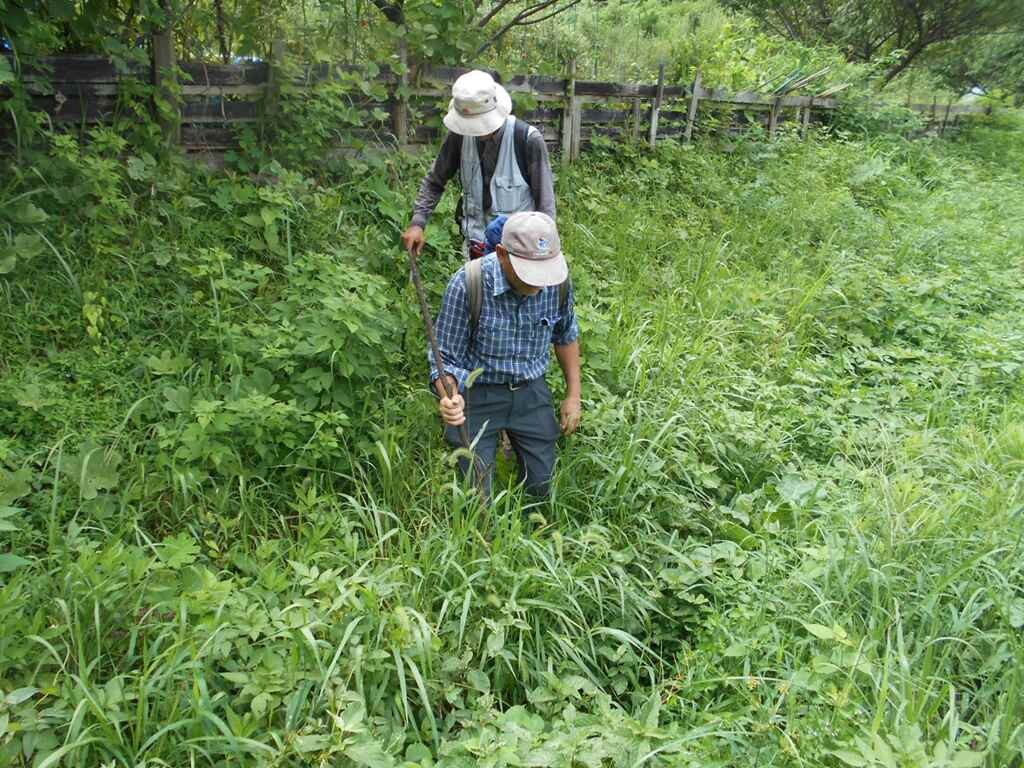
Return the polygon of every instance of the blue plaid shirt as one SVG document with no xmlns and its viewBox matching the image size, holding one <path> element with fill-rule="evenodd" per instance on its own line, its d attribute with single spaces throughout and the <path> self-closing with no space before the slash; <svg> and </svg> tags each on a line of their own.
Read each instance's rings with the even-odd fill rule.
<svg viewBox="0 0 1024 768">
<path fill-rule="evenodd" d="M 477 367 L 484 370 L 477 380 L 481 383 L 504 383 L 535 379 L 544 375 L 549 363 L 551 345 L 569 345 L 579 337 L 579 330 L 574 311 L 574 296 L 570 285 L 564 316 L 560 306 L 560 290 L 558 286 L 546 288 L 534 296 L 522 296 L 516 293 L 504 275 L 496 255 L 491 254 L 482 259 L 482 296 L 479 324 L 474 338 L 470 339 L 470 318 L 465 273 L 462 267 L 448 283 L 436 325 L 437 336 L 446 371 L 457 379 L 460 391 L 464 390 L 466 379 Z M 428 349 L 428 357 L 432 367 L 431 382 L 439 378 L 432 354 Z"/>
</svg>

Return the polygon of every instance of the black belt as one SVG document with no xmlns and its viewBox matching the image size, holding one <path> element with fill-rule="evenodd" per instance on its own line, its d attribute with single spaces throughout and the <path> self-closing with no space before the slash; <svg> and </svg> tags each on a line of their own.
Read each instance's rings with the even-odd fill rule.
<svg viewBox="0 0 1024 768">
<path fill-rule="evenodd" d="M 512 392 L 526 387 L 537 379 L 525 379 L 523 380 L 506 382 L 502 383 L 488 383 L 484 386 L 489 386 L 505 388 Z"/>
</svg>

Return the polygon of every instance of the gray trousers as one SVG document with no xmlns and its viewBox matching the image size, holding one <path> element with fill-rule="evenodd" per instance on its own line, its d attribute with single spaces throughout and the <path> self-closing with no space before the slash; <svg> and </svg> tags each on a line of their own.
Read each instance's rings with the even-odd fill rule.
<svg viewBox="0 0 1024 768">
<path fill-rule="evenodd" d="M 475 383 L 466 395 L 468 410 L 467 426 L 471 442 L 478 437 L 475 452 L 483 477 L 483 492 L 490 497 L 500 430 L 506 430 L 517 458 L 520 479 L 530 495 L 544 499 L 548 496 L 556 458 L 556 442 L 561 432 L 553 408 L 551 392 L 544 378 L 540 377 L 513 389 L 509 385 Z M 445 427 L 445 437 L 450 444 L 457 447 L 461 446 L 458 428 Z M 464 473 L 476 480 L 476 472 L 472 471 L 467 460 L 459 460 Z"/>
</svg>

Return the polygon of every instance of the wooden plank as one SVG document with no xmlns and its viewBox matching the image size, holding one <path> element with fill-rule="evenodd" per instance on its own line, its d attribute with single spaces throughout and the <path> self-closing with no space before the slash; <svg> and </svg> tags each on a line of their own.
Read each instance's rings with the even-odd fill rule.
<svg viewBox="0 0 1024 768">
<path fill-rule="evenodd" d="M 204 124 L 196 125 L 183 125 L 181 135 L 181 144 L 189 151 L 216 149 L 224 150 L 238 147 L 238 139 L 236 131 L 229 127 Z"/>
<path fill-rule="evenodd" d="M 542 96 L 564 97 L 567 86 L 567 79 L 536 76 L 515 76 L 504 82 L 503 86 L 511 93 L 522 92 Z"/>
<path fill-rule="evenodd" d="M 52 97 L 59 93 L 65 96 L 73 94 L 81 96 L 116 96 L 121 93 L 123 80 L 119 83 L 100 83 L 82 82 L 46 83 L 42 81 L 30 81 L 26 83 L 26 90 L 32 95 Z M 263 96 L 266 86 L 262 85 L 234 85 L 220 86 L 190 85 L 180 85 L 179 90 L 182 96 L 206 96 L 259 98 Z"/>
<path fill-rule="evenodd" d="M 98 97 L 94 96 L 80 97 L 76 95 L 61 96 L 61 98 L 38 96 L 31 97 L 32 108 L 48 115 L 54 122 L 63 123 L 72 123 L 76 122 L 95 123 L 111 122 L 118 113 L 118 99 L 114 97 Z"/>
<path fill-rule="evenodd" d="M 641 98 L 634 98 L 633 100 L 632 113 L 632 128 L 633 126 L 632 135 L 634 141 L 639 141 L 640 137 L 641 105 Z"/>
<path fill-rule="evenodd" d="M 801 138 L 806 138 L 810 123 L 812 113 L 814 106 L 814 100 L 812 98 L 809 104 L 803 108 L 801 123 L 800 134 Z"/>
<path fill-rule="evenodd" d="M 646 98 L 652 98 L 657 97 L 658 85 L 624 84 L 600 81 L 577 81 L 577 94 L 581 96 L 588 96 L 604 98 L 619 98 L 628 99 L 637 97 Z M 686 89 L 679 86 L 664 86 L 662 93 L 663 98 L 679 97 L 687 95 Z"/>
<path fill-rule="evenodd" d="M 49 57 L 20 56 L 21 77 L 26 80 L 43 80 L 59 83 L 115 83 L 125 79 L 140 79 L 149 80 L 149 64 L 130 62 L 120 68 L 107 57 L 92 55 L 70 55 Z M 13 70 L 15 62 L 12 55 L 6 55 Z"/>
<path fill-rule="evenodd" d="M 220 122 L 224 123 L 245 122 L 252 122 L 260 118 L 261 108 L 260 102 L 250 101 L 235 101 L 215 99 L 196 102 L 185 102 L 181 108 L 182 122 L 193 123 L 205 123 Z"/>
<path fill-rule="evenodd" d="M 226 65 L 201 62 L 188 62 L 180 64 L 180 68 L 183 72 L 183 82 L 187 82 L 193 85 L 217 86 L 244 85 L 254 85 L 265 84 L 269 77 L 269 65 L 265 63 L 251 63 Z"/>
<path fill-rule="evenodd" d="M 612 122 L 617 123 L 625 123 L 629 121 L 632 112 L 623 110 L 597 109 L 581 109 L 580 116 L 583 124 L 606 123 Z"/>
<path fill-rule="evenodd" d="M 987 114 L 989 110 L 985 107 L 976 105 L 952 105 L 950 108 L 950 114 L 954 115 L 971 114 Z M 909 109 L 919 112 L 930 112 L 932 108 L 931 103 L 915 103 L 907 105 Z"/>
<path fill-rule="evenodd" d="M 692 139 L 693 129 L 695 124 L 702 87 L 702 75 L 699 69 L 695 72 L 695 77 L 691 89 L 691 93 L 690 100 L 687 112 L 687 122 L 684 134 L 684 141 L 689 144 Z"/>
<path fill-rule="evenodd" d="M 531 110 L 527 110 L 516 114 L 516 116 L 531 123 L 548 121 L 553 122 L 560 122 L 563 110 L 556 108 L 539 107 Z"/>
<path fill-rule="evenodd" d="M 664 83 L 665 65 L 663 63 L 659 65 L 659 73 L 656 96 L 652 109 L 649 136 L 649 143 L 652 148 L 656 147 L 657 138 L 659 113 L 664 95 Z"/>
</svg>

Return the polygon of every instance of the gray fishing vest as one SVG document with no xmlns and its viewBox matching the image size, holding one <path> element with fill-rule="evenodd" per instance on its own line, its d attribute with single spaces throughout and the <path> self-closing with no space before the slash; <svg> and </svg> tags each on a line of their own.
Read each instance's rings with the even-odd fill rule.
<svg viewBox="0 0 1024 768">
<path fill-rule="evenodd" d="M 536 210 L 530 187 L 520 171 L 516 155 L 514 136 L 516 118 L 510 115 L 506 121 L 494 172 L 490 183 L 491 207 L 489 211 L 483 211 L 483 177 L 476 141 L 466 136 L 462 142 L 461 161 L 461 178 L 463 190 L 463 214 L 461 227 L 464 239 L 484 241 L 487 223 L 495 216 Z"/>
</svg>

